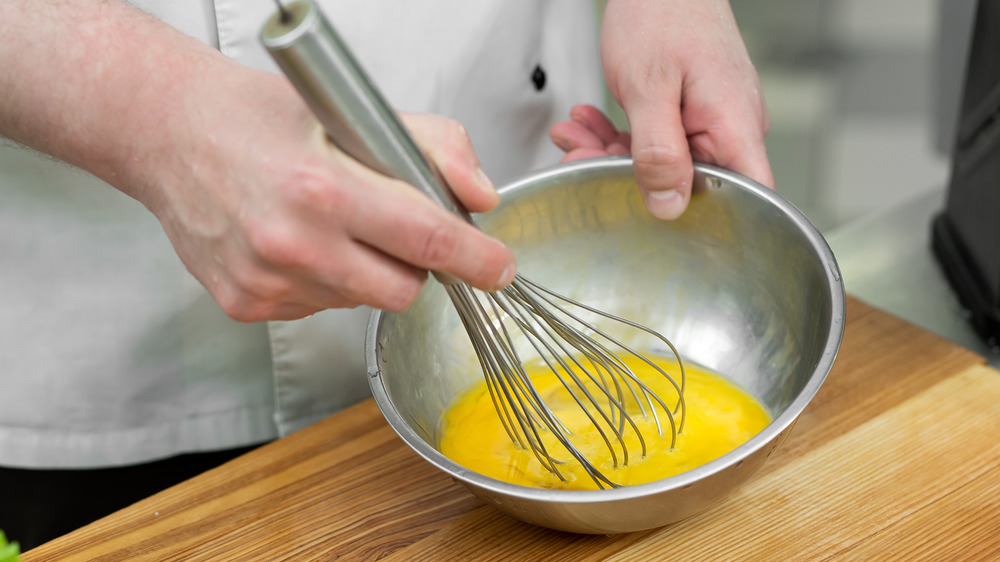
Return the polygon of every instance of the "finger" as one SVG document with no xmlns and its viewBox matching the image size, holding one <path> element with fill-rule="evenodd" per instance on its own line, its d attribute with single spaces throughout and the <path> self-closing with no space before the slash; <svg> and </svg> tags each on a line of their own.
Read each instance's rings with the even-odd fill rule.
<svg viewBox="0 0 1000 562">
<path fill-rule="evenodd" d="M 681 118 L 679 105 L 668 101 L 654 100 L 641 100 L 625 106 L 629 121 L 632 125 L 631 140 L 631 150 L 637 183 L 648 210 L 659 219 L 671 220 L 680 216 L 689 203 L 693 173 L 693 166 L 684 127 Z"/>
<path fill-rule="evenodd" d="M 774 176 L 767 156 L 765 144 L 762 138 L 754 141 L 733 142 L 724 149 L 716 153 L 722 155 L 713 159 L 706 157 L 705 161 L 715 163 L 722 167 L 738 172 L 772 189 L 775 188 Z"/>
<path fill-rule="evenodd" d="M 253 260 L 233 260 L 219 275 L 213 276 L 207 287 L 228 315 L 240 321 L 284 320 L 307 315 L 323 309 L 352 307 L 364 304 L 395 312 L 404 310 L 416 299 L 426 279 L 426 271 L 414 267 L 349 238 L 339 236 L 326 243 L 307 243 L 328 237 L 325 231 L 307 226 L 306 241 L 271 233 L 272 241 L 264 242 L 257 237 L 258 249 L 267 248 Z M 293 251 L 283 250 L 289 243 L 296 243 Z"/>
<path fill-rule="evenodd" d="M 631 145 L 632 143 L 631 138 L 631 134 L 627 131 L 622 131 L 618 133 L 618 137 L 615 144 L 619 144 L 625 148 L 629 152 L 631 152 Z"/>
<path fill-rule="evenodd" d="M 433 164 L 442 175 L 451 191 L 469 212 L 484 212 L 492 209 L 499 203 L 500 198 L 493 184 L 483 170 L 465 128 L 459 122 L 436 116 L 421 114 L 403 114 L 406 125 Z"/>
<path fill-rule="evenodd" d="M 567 152 L 559 161 L 564 163 L 568 162 L 592 158 L 604 157 L 610 155 L 608 151 L 602 148 L 601 149 L 591 148 L 579 148 Z"/>
<path fill-rule="evenodd" d="M 407 183 L 383 176 L 336 150 L 331 150 L 327 157 L 337 163 L 342 172 L 338 174 L 343 193 L 350 193 L 350 205 L 337 205 L 351 210 L 342 216 L 348 236 L 395 259 L 420 269 L 449 273 L 483 290 L 497 290 L 508 285 L 516 275 L 516 261 L 511 251 L 499 241 L 435 203 L 425 194 Z M 420 117 L 410 114 L 408 120 Z M 417 126 L 415 130 L 428 131 Z"/>
<path fill-rule="evenodd" d="M 360 303 L 391 312 L 401 312 L 407 309 L 418 296 L 427 278 L 427 272 L 395 258 L 379 250 L 358 241 L 351 241 L 334 254 L 336 259 L 327 261 L 327 267 L 321 271 L 320 283 L 303 292 L 308 304 L 324 308 L 341 308 L 347 303 Z"/>
<path fill-rule="evenodd" d="M 608 145 L 607 150 L 608 154 L 613 155 L 620 155 L 622 156 L 630 154 L 630 149 L 626 146 L 620 143 L 616 142 Z"/>
<path fill-rule="evenodd" d="M 292 320 L 305 317 L 318 311 L 323 307 L 304 305 L 294 302 L 280 302 L 258 297 L 245 290 L 244 286 L 229 277 L 223 270 L 221 275 L 214 275 L 209 279 L 204 279 L 196 275 L 209 292 L 220 307 L 230 318 L 242 322 L 258 322 L 268 320 Z M 257 280 L 271 275 L 267 272 L 262 274 L 258 272 L 254 276 Z M 289 285 L 286 280 L 285 286 Z"/>
<path fill-rule="evenodd" d="M 774 178 L 767 155 L 763 129 L 755 122 L 749 123 L 736 123 L 734 127 L 717 127 L 712 129 L 710 133 L 701 133 L 691 137 L 690 144 L 693 157 L 700 161 L 717 165 L 740 173 L 774 190 Z"/>
<path fill-rule="evenodd" d="M 772 189 L 775 189 L 775 181 L 763 141 L 747 145 L 744 149 L 738 152 L 731 162 L 725 166 L 750 178 Z"/>
<path fill-rule="evenodd" d="M 505 245 L 434 203 L 428 198 L 403 182 L 383 179 L 370 185 L 365 193 L 360 195 L 348 228 L 352 237 L 397 259 L 422 269 L 449 273 L 483 290 L 497 290 L 508 285 L 515 275 L 516 265 L 514 255 Z"/>
<path fill-rule="evenodd" d="M 603 111 L 591 105 L 581 104 L 573 107 L 570 111 L 571 119 L 580 123 L 597 135 L 605 146 L 616 142 L 620 142 L 618 131 Z"/>
<path fill-rule="evenodd" d="M 283 304 L 252 315 L 245 318 L 233 318 L 237 320 L 247 322 L 258 322 L 270 320 L 281 321 L 288 321 L 301 319 L 309 316 L 324 309 L 320 308 L 290 304 Z M 353 308 L 358 304 L 345 304 L 339 306 L 332 306 L 327 308 Z"/>
<path fill-rule="evenodd" d="M 565 152 L 569 152 L 580 148 L 597 149 L 604 150 L 605 144 L 595 132 L 591 130 L 581 123 L 576 121 L 563 121 L 553 125 L 549 131 L 549 135 L 554 144 Z"/>
<path fill-rule="evenodd" d="M 305 317 L 327 307 L 306 304 L 282 299 L 293 289 L 293 281 L 286 275 L 280 274 L 254 267 L 251 276 L 240 279 L 239 273 L 226 270 L 218 271 L 207 280 L 199 279 L 222 309 L 232 319 L 242 322 L 258 322 L 268 320 L 291 320 Z M 275 295 L 279 295 L 278 300 L 271 297 Z M 345 303 L 337 302 L 341 307 Z M 296 281 L 294 289 L 298 289 Z"/>
</svg>

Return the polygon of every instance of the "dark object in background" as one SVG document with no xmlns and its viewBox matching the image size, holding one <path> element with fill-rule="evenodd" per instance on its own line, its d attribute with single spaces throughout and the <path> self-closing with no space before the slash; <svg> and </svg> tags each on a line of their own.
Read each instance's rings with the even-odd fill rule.
<svg viewBox="0 0 1000 562">
<path fill-rule="evenodd" d="M 971 323 L 979 335 L 993 348 L 1000 347 L 1000 2 L 979 0 L 966 72 L 965 85 L 952 160 L 952 169 L 945 210 L 934 220 L 932 227 L 932 247 L 940 265 L 963 306 L 968 310 Z"/>
</svg>

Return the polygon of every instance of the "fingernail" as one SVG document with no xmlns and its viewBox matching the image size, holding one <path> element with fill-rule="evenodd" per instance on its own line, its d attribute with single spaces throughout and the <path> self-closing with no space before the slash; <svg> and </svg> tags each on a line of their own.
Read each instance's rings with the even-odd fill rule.
<svg viewBox="0 0 1000 562">
<path fill-rule="evenodd" d="M 658 191 L 651 191 L 646 193 L 646 202 L 648 210 L 656 217 L 665 220 L 671 220 L 680 216 L 684 210 L 684 201 L 681 193 L 677 190 L 673 189 Z"/>
<path fill-rule="evenodd" d="M 565 138 L 556 136 L 552 136 L 551 139 L 557 147 L 565 152 L 569 152 L 573 147 L 569 140 Z"/>
<path fill-rule="evenodd" d="M 477 182 L 483 190 L 495 193 L 496 189 L 494 185 L 485 172 L 482 168 L 478 168 L 475 175 L 475 178 Z"/>
<path fill-rule="evenodd" d="M 497 288 L 494 290 L 499 290 L 509 285 L 513 280 L 516 274 L 516 266 L 513 264 L 509 264 L 504 270 L 495 286 Z"/>
<path fill-rule="evenodd" d="M 478 168 L 474 176 L 476 182 L 484 193 L 489 195 L 493 201 L 494 205 L 498 203 L 500 199 L 495 187 L 482 168 Z"/>
</svg>

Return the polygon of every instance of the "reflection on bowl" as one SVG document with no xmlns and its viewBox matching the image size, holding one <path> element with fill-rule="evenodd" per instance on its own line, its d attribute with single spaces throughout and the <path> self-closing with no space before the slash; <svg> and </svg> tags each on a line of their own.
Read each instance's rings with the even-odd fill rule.
<svg viewBox="0 0 1000 562">
<path fill-rule="evenodd" d="M 653 218 L 643 207 L 628 158 L 607 158 L 570 163 L 540 172 L 503 187 L 500 207 L 476 220 L 484 230 L 503 240 L 517 253 L 520 273 L 565 295 L 658 330 L 677 346 L 682 357 L 728 377 L 764 403 L 775 419 L 766 429 L 730 453 L 696 469 L 649 484 L 597 491 L 562 491 L 522 487 L 488 478 L 455 464 L 437 451 L 439 419 L 455 398 L 483 377 L 471 345 L 444 289 L 430 282 L 414 305 L 403 314 L 373 313 L 367 331 L 367 362 L 374 398 L 393 429 L 421 456 L 462 483 L 488 503 L 524 521 L 556 529 L 582 533 L 620 533 L 662 526 L 706 509 L 748 480 L 781 444 L 798 416 L 816 393 L 833 364 L 843 333 L 845 296 L 836 261 L 822 237 L 801 213 L 771 190 L 734 173 L 706 165 L 696 165 L 695 188 L 689 208 L 681 218 L 667 223 Z"/>
</svg>

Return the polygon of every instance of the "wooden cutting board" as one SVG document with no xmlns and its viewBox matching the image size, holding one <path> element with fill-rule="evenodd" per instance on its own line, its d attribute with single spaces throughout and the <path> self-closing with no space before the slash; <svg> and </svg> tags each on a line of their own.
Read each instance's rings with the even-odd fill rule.
<svg viewBox="0 0 1000 562">
<path fill-rule="evenodd" d="M 23 555 L 24 562 L 47 560 L 326 560 L 339 557 L 352 560 L 649 560 L 786 560 L 837 559 L 962 560 L 1000 557 L 1000 374 L 971 352 L 850 298 L 844 342 L 834 370 L 779 452 L 748 485 L 704 513 L 666 528 L 617 536 L 581 536 L 547 530 L 516 521 L 479 502 L 462 487 L 412 453 L 385 423 L 371 400 L 163 492 Z"/>
</svg>

